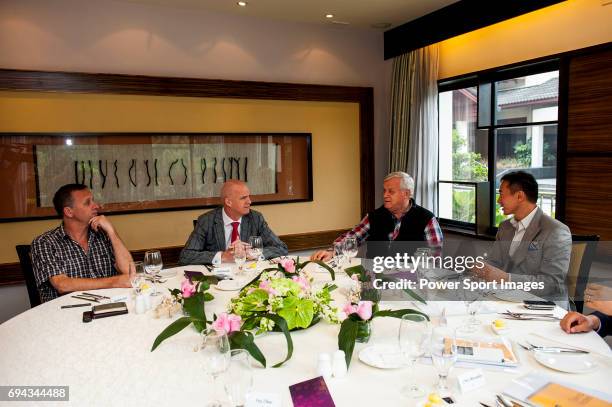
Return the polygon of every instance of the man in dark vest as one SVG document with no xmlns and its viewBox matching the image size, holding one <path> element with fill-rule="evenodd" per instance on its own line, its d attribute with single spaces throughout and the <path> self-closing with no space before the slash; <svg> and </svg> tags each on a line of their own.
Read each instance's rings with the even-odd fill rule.
<svg viewBox="0 0 612 407">
<path fill-rule="evenodd" d="M 437 220 L 432 212 L 416 204 L 412 198 L 414 187 L 414 181 L 411 176 L 403 172 L 393 172 L 385 177 L 383 195 L 384 202 L 382 206 L 366 215 L 356 227 L 340 236 L 334 241 L 334 245 L 341 243 L 348 237 L 355 237 L 359 245 L 366 241 L 371 242 L 375 245 L 379 242 L 414 242 L 420 246 L 427 246 L 433 250 L 435 254 L 442 247 L 443 235 Z M 333 248 L 315 252 L 310 258 L 314 260 L 330 260 L 333 256 Z"/>
</svg>

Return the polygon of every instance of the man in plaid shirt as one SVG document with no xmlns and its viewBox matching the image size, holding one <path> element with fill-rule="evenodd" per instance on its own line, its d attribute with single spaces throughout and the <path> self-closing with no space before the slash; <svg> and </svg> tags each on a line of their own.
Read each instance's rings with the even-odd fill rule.
<svg viewBox="0 0 612 407">
<path fill-rule="evenodd" d="M 43 303 L 68 292 L 115 287 L 130 287 L 129 267 L 132 257 L 109 220 L 103 215 L 98 215 L 99 206 L 93 199 L 92 193 L 86 186 L 79 184 L 69 184 L 61 187 L 56 193 L 53 200 L 55 210 L 62 219 L 62 224 L 34 239 L 31 249 L 32 261 L 37 287 Z"/>
<path fill-rule="evenodd" d="M 433 255 L 438 255 L 442 246 L 443 238 L 442 231 L 433 213 L 415 204 L 412 198 L 414 187 L 414 181 L 411 176 L 403 172 L 392 172 L 384 178 L 383 206 L 367 214 L 356 227 L 340 236 L 334 241 L 334 245 L 341 244 L 348 237 L 355 237 L 359 246 L 365 241 L 379 242 L 384 241 L 408 241 L 413 242 L 424 241 L 433 251 Z M 333 248 L 317 251 L 310 257 L 314 260 L 330 260 L 333 256 Z"/>
</svg>

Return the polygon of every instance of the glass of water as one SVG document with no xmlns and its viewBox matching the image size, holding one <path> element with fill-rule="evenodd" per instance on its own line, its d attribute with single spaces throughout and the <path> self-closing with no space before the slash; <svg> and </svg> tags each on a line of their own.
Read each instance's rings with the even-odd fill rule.
<svg viewBox="0 0 612 407">
<path fill-rule="evenodd" d="M 243 266 L 246 261 L 247 255 L 246 251 L 243 245 L 239 244 L 235 246 L 234 253 L 233 252 L 234 260 L 235 262 L 238 267 L 238 272 L 242 272 L 243 270 Z"/>
<path fill-rule="evenodd" d="M 162 258 L 161 254 L 159 250 L 153 250 L 145 252 L 144 260 L 144 267 L 147 274 L 150 275 L 154 285 L 154 291 L 153 296 L 160 295 L 157 289 L 157 283 L 160 278 L 159 273 L 162 269 L 163 265 Z"/>
<path fill-rule="evenodd" d="M 133 289 L 136 295 L 140 294 L 142 289 L 142 285 L 145 280 L 145 271 L 143 262 L 138 261 L 136 262 L 130 262 L 129 267 L 130 282 Z"/>
<path fill-rule="evenodd" d="M 203 365 L 206 373 L 212 377 L 213 384 L 212 401 L 206 406 L 211 407 L 221 407 L 224 405 L 217 396 L 217 385 L 216 387 L 217 378 L 228 369 L 231 357 L 229 341 L 227 335 L 224 331 L 218 331 L 210 329 L 202 332 L 202 345 L 199 353 L 204 357 Z"/>
<path fill-rule="evenodd" d="M 250 238 L 249 236 L 250 253 L 249 253 L 251 258 L 258 261 L 263 259 L 263 242 L 261 237 L 259 236 L 251 236 Z"/>
<path fill-rule="evenodd" d="M 435 327 L 432 331 L 430 344 L 430 348 L 433 364 L 437 371 L 439 378 L 437 386 L 437 390 L 440 392 L 448 392 L 449 390 L 447 383 L 448 376 L 457 359 L 457 343 L 455 331 L 447 327 Z"/>
<path fill-rule="evenodd" d="M 352 258 L 356 257 L 356 256 L 358 252 L 358 245 L 356 237 L 349 236 L 344 239 L 343 247 L 342 251 L 344 255 L 348 260 L 349 266 L 350 266 Z"/>
<path fill-rule="evenodd" d="M 399 346 L 402 356 L 408 365 L 410 376 L 408 380 L 408 384 L 401 389 L 401 394 L 406 397 L 413 398 L 421 397 L 425 394 L 425 390 L 415 382 L 414 376 L 415 366 L 417 359 L 424 355 L 429 335 L 429 324 L 427 320 L 423 315 L 415 314 L 407 314 L 402 316 L 400 324 L 399 335 Z"/>
<path fill-rule="evenodd" d="M 231 350 L 231 355 L 229 367 L 225 375 L 225 390 L 230 401 L 232 407 L 245 406 L 248 394 L 251 392 L 253 384 L 253 374 L 250 355 L 246 350 L 242 349 Z"/>
</svg>

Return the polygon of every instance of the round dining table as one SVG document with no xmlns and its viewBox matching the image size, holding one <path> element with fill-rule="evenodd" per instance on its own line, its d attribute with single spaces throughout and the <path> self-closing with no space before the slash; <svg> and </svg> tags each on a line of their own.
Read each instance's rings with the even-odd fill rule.
<svg viewBox="0 0 612 407">
<path fill-rule="evenodd" d="M 128 296 L 128 314 L 83 322 L 82 313 L 90 308 L 59 308 L 64 305 L 84 302 L 65 295 L 22 313 L 0 325 L 0 386 L 69 386 L 69 400 L 53 403 L 40 401 L 39 405 L 116 406 L 155 406 L 206 405 L 213 393 L 211 378 L 206 375 L 198 349 L 201 338 L 192 325 L 165 341 L 153 352 L 151 347 L 158 334 L 179 316 L 155 318 L 153 310 L 136 314 L 131 288 L 97 290 L 92 293 L 109 297 Z M 612 375 L 612 353 L 606 343 L 595 333 L 568 335 L 561 330 L 558 321 L 508 321 L 505 335 L 512 343 L 520 364 L 515 369 L 483 368 L 484 386 L 463 393 L 458 389 L 456 377 L 474 367 L 455 366 L 449 377 L 452 398 L 457 406 L 495 406 L 495 396 L 508 387 L 513 380 L 525 374 L 535 372 L 563 382 L 568 382 L 609 394 Z M 257 336 L 256 343 L 267 359 L 267 369 L 253 361 L 253 392 L 275 394 L 284 406 L 293 406 L 288 386 L 316 377 L 318 356 L 322 353 L 332 353 L 338 349 L 339 326 L 322 321 L 308 329 L 291 332 L 294 350 L 292 358 L 279 368 L 270 367 L 286 357 L 286 345 L 284 335 L 273 332 Z M 368 343 L 357 343 L 348 372 L 343 378 L 329 378 L 326 383 L 336 406 L 423 406 L 424 399 L 406 399 L 401 394 L 401 388 L 408 384 L 409 368 L 380 369 L 365 364 L 357 358 L 361 350 L 376 344 L 396 344 L 400 319 L 383 317 L 372 320 L 372 337 Z M 535 360 L 533 353 L 518 346 L 516 342 L 533 337 L 590 350 L 597 363 L 593 369 L 585 373 L 564 373 L 544 367 Z M 160 291 L 168 296 L 167 288 L 179 288 L 185 270 L 208 272 L 204 266 L 189 266 L 165 269 Z M 434 392 L 438 374 L 432 364 L 419 361 L 414 367 L 416 381 L 429 392 Z M 229 300 L 239 291 L 222 291 L 212 285 L 209 291 L 215 298 L 206 304 L 207 317 L 226 311 Z M 335 282 L 338 287 L 332 294 L 339 308 L 346 302 L 346 294 L 353 281 L 344 273 L 338 271 Z M 463 302 L 454 302 L 446 314 L 449 327 L 461 326 L 466 318 Z M 482 323 L 477 328 L 483 337 L 494 335 L 490 322 L 500 317 L 495 311 L 476 315 Z M 486 303 L 496 311 L 520 311 L 520 304 L 498 301 Z M 414 308 L 415 304 L 409 301 L 381 301 L 380 309 Z M 315 279 L 322 282 L 331 280 L 330 275 L 320 269 L 313 273 Z M 248 281 L 255 271 L 247 271 L 238 281 Z M 1 401 L 0 405 L 37 405 L 33 401 L 23 404 Z M 224 394 L 222 384 L 218 384 L 217 394 Z M 154 305 L 162 296 L 151 297 Z"/>
</svg>

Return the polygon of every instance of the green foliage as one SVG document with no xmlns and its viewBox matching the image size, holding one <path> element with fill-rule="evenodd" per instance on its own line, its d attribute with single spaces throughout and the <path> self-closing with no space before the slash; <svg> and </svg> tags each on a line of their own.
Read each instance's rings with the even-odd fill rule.
<svg viewBox="0 0 612 407">
<path fill-rule="evenodd" d="M 291 295 L 283 299 L 283 308 L 278 311 L 278 315 L 284 318 L 287 323 L 288 329 L 291 330 L 295 328 L 308 328 L 314 317 L 314 304 L 312 300 L 298 298 L 297 296 Z"/>
<path fill-rule="evenodd" d="M 464 190 L 460 190 L 453 188 L 453 195 L 452 193 L 453 201 L 453 219 L 455 220 L 473 223 L 475 222 L 475 193 L 474 189 Z"/>
<path fill-rule="evenodd" d="M 462 180 L 485 181 L 488 179 L 488 169 L 487 162 L 482 157 L 480 153 L 470 152 L 465 152 L 463 151 L 466 144 L 466 140 L 460 136 L 457 130 L 453 128 L 452 137 L 452 154 L 453 176 L 453 180 Z"/>
</svg>

